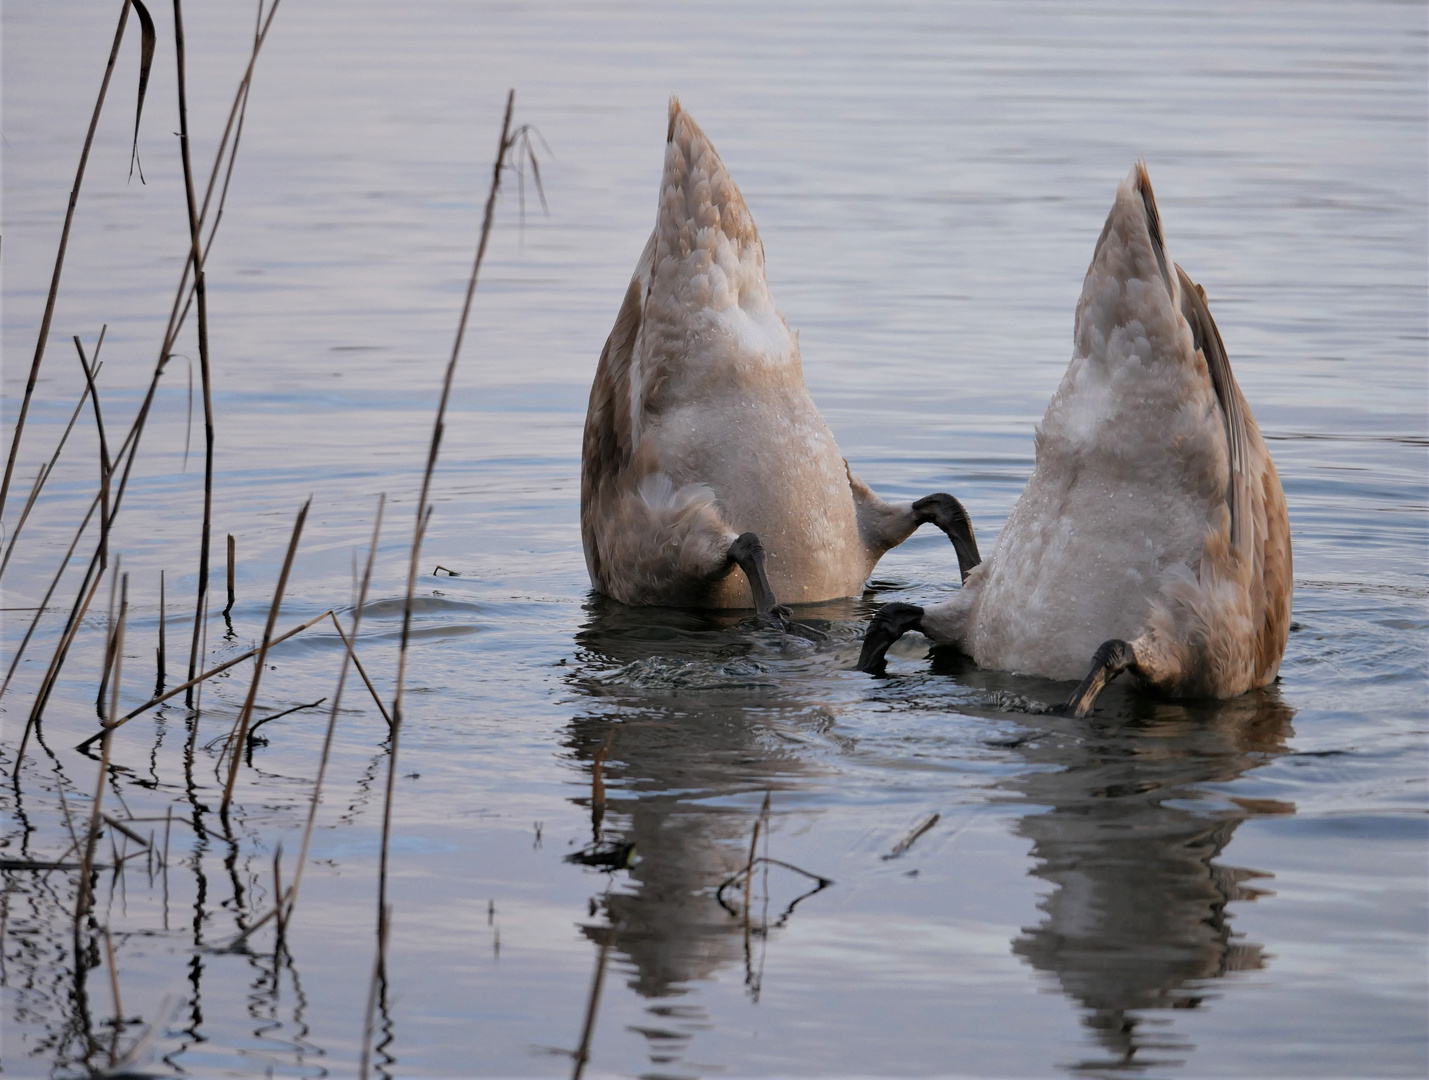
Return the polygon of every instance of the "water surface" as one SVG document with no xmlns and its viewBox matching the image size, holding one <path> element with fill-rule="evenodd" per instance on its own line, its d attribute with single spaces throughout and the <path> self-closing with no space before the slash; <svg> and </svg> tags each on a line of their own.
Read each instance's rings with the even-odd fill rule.
<svg viewBox="0 0 1429 1080">
<path fill-rule="evenodd" d="M 213 663 L 257 643 L 298 504 L 314 499 L 279 624 L 347 607 L 380 492 L 390 499 L 359 655 L 389 698 L 416 489 L 477 230 L 506 88 L 549 145 L 540 165 L 549 214 L 508 176 L 453 398 L 424 553 L 391 842 L 391 939 L 375 1066 L 389 1076 L 567 1075 L 602 955 L 606 963 L 587 1075 L 1422 1076 L 1426 1060 L 1426 445 L 1426 17 L 1419 4 L 723 5 L 288 4 L 260 61 L 224 221 L 209 263 L 217 449 L 215 532 L 238 543 L 237 606 L 206 633 Z M 786 639 L 734 618 L 623 609 L 590 595 L 577 532 L 579 444 L 589 377 L 651 223 L 670 92 L 676 92 L 719 147 L 762 230 L 775 300 L 800 336 L 807 380 L 855 469 L 887 498 L 956 492 L 989 551 L 1032 466 L 1032 430 L 1069 359 L 1073 306 L 1116 183 L 1139 157 L 1151 169 L 1172 254 L 1204 288 L 1285 484 L 1295 544 L 1295 623 L 1278 685 L 1229 703 L 1159 703 L 1116 685 L 1084 722 L 1042 714 L 1066 686 L 979 669 L 910 637 L 880 681 L 849 670 L 876 602 L 932 599 L 956 587 L 956 560 L 941 534 L 919 535 L 880 563 L 868 596 L 800 612 L 827 640 Z M 197 715 L 171 703 L 117 732 L 104 807 L 169 837 L 168 870 L 143 856 L 100 876 L 95 926 L 111 929 L 127 1046 L 147 1032 L 140 1068 L 201 1076 L 354 1075 L 373 960 L 386 726 L 360 685 L 349 685 L 286 953 L 265 927 L 238 953 L 222 949 L 271 904 L 278 845 L 290 878 L 321 750 L 324 709 L 299 711 L 262 728 L 227 824 L 218 816 L 217 750 L 250 685 L 250 663 L 207 685 Z M 137 44 L 127 41 L 95 143 L 6 528 L 84 386 L 70 339 L 106 333 L 100 389 L 110 432 L 127 427 L 152 369 L 187 244 L 168 9 L 154 5 L 161 41 L 139 144 L 147 184 L 127 180 Z M 4 9 L 4 416 L 13 429 L 68 191 L 118 4 Z M 181 679 L 196 579 L 202 427 L 187 435 L 191 327 L 164 377 L 113 542 L 131 581 L 121 700 L 132 708 L 154 690 L 160 569 L 168 585 L 168 686 Z M 91 1037 L 107 1048 L 115 1014 L 102 935 L 76 981 L 71 930 L 75 874 L 4 871 L 5 1068 L 16 1075 L 80 1076 Z M 59 858 L 69 843 L 63 814 L 88 812 L 97 765 L 71 748 L 93 731 L 108 585 L 103 587 L 4 803 L 4 859 Z M 96 486 L 97 440 L 84 414 L 3 578 L 7 666 Z M 251 8 L 188 12 L 194 158 L 207 170 L 253 29 Z M 329 622 L 274 650 L 260 690 L 261 715 L 331 696 L 343 648 Z M 75 560 L 5 696 L 0 757 L 7 771 L 82 570 Z M 730 889 L 768 798 L 758 850 L 777 862 Z"/>
</svg>

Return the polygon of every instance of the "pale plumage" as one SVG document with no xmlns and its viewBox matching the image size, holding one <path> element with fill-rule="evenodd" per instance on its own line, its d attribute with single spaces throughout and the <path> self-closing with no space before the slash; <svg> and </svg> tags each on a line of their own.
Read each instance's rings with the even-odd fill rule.
<svg viewBox="0 0 1429 1080">
<path fill-rule="evenodd" d="M 1149 177 L 1139 164 L 1120 187 L 1086 277 L 1076 316 L 1074 357 L 1036 433 L 1036 468 L 990 555 L 951 601 L 924 609 L 901 603 L 882 608 L 867 633 L 860 667 L 876 670 L 889 644 L 909 628 L 965 650 L 981 665 L 1059 679 L 1084 679 L 1067 708 L 1084 715 L 1105 683 L 1125 669 L 1170 696 L 1231 697 L 1274 681 L 1287 640 L 1291 599 L 1291 548 L 1285 500 L 1273 462 L 1234 377 L 1203 292 L 1167 255 Z"/>
<path fill-rule="evenodd" d="M 800 604 L 859 594 L 878 557 L 930 520 L 948 532 L 966 569 L 977 562 L 976 546 L 960 504 L 945 494 L 901 505 L 885 503 L 853 477 L 803 380 L 798 343 L 774 305 L 766 284 L 763 245 L 743 198 L 705 134 L 672 98 L 656 227 L 641 257 L 594 375 L 584 436 L 581 509 L 582 537 L 590 577 L 595 588 L 627 604 L 775 609 L 775 600 Z"/>
</svg>

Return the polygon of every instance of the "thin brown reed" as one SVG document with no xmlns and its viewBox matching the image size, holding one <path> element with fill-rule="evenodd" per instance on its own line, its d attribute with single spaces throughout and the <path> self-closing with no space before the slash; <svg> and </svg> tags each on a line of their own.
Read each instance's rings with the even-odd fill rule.
<svg viewBox="0 0 1429 1080">
<path fill-rule="evenodd" d="M 30 403 L 44 356 L 58 292 L 73 219 L 91 148 L 126 26 L 131 3 L 141 13 L 141 31 L 144 36 L 142 55 L 147 61 L 141 66 L 140 83 L 148 83 L 148 59 L 152 58 L 154 31 L 147 12 L 137 0 L 121 0 L 121 9 L 114 39 L 83 146 L 74 182 L 70 194 L 35 350 L 0 487 L 0 518 L 3 513 Z"/>
<path fill-rule="evenodd" d="M 241 750 L 245 742 L 268 651 L 271 646 L 274 627 L 280 610 L 288 579 L 310 505 L 310 498 L 299 510 L 279 577 L 255 665 L 253 678 L 235 727 L 236 738 L 230 743 L 231 756 L 229 772 L 219 812 L 226 818 L 242 757 Z"/>
<path fill-rule="evenodd" d="M 139 410 L 124 441 L 113 457 L 116 470 L 121 457 L 125 459 L 124 469 L 113 497 L 110 519 L 117 515 L 137 453 L 139 441 L 152 406 L 159 382 L 168 360 L 179 329 L 178 315 L 184 296 L 192 260 L 186 259 L 169 321 L 149 385 Z M 204 204 L 206 210 L 228 142 L 244 91 L 251 81 L 258 55 L 269 31 L 280 0 L 275 0 L 257 38 L 219 145 Z M 42 610 L 36 616 L 12 662 L 4 684 L 0 686 L 2 696 L 45 606 L 41 605 Z M 100 500 L 97 494 L 71 545 L 71 554 Z M 80 588 L 80 597 L 84 595 L 98 563 L 97 550 Z M 54 677 L 39 695 L 41 713 Z M 79 603 L 77 599 L 65 632 L 70 633 Z M 68 565 L 68 553 L 56 575 L 55 585 Z M 52 665 L 53 676 L 58 676 L 58 666 Z M 17 757 L 16 771 L 22 763 L 22 757 Z M 32 721 L 37 720 L 40 713 L 32 713 Z M 63 663 L 62 653 L 58 659 Z"/>
<path fill-rule="evenodd" d="M 402 719 L 402 703 L 414 597 L 422 541 L 430 514 L 428 498 L 444 431 L 444 418 L 484 256 L 493 224 L 495 206 L 506 156 L 512 145 L 511 122 L 514 105 L 514 88 L 508 95 L 480 236 L 452 350 L 446 369 L 417 508 L 405 594 L 396 681 L 391 716 L 390 739 L 379 858 L 378 903 L 378 955 L 374 970 L 374 982 L 369 998 L 368 1024 L 364 1036 L 361 1076 L 366 1080 L 373 1004 L 376 1000 L 378 981 L 385 971 L 386 924 L 388 917 L 387 889 L 391 820 Z"/>
<path fill-rule="evenodd" d="M 332 616 L 332 621 L 345 646 L 352 663 L 365 683 L 376 706 L 390 729 L 392 724 L 392 720 L 365 669 L 356 655 L 353 643 L 342 629 L 334 612 Z M 355 626 L 360 615 L 354 615 Z"/>
<path fill-rule="evenodd" d="M 222 612 L 225 617 L 229 616 L 235 602 L 236 545 L 234 534 L 227 534 L 226 547 L 226 584 L 227 590 L 226 605 Z"/>
<path fill-rule="evenodd" d="M 191 680 L 198 670 L 201 621 L 209 585 L 209 574 L 215 434 L 212 394 L 204 257 L 201 245 L 201 230 L 196 202 L 189 143 L 185 61 L 185 40 L 181 0 L 173 0 L 181 158 L 183 170 L 191 245 L 190 259 L 194 274 L 194 292 L 197 304 L 197 329 L 201 387 L 204 415 L 205 463 L 198 578 L 193 629 L 187 675 Z M 186 702 L 192 707 L 191 693 Z"/>
<path fill-rule="evenodd" d="M 343 633 L 334 613 L 332 619 L 347 647 L 332 704 L 309 809 L 292 883 L 286 896 L 279 901 L 286 908 L 284 920 L 290 919 L 298 896 L 321 795 L 346 679 L 346 668 L 348 659 L 361 670 L 351 643 Z M 371 580 L 381 529 L 386 497 L 384 493 L 380 495 L 364 572 L 353 616 L 352 632 L 354 639 L 358 632 Z M 390 727 L 390 719 L 383 708 L 383 715 Z M 381 704 L 373 690 L 373 696 L 381 710 Z M 372 690 L 370 680 L 367 687 Z"/>
</svg>

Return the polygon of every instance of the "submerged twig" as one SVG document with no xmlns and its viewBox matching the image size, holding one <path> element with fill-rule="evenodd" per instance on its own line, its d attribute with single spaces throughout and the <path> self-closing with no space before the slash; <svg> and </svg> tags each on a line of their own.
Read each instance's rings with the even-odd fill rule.
<svg viewBox="0 0 1429 1080">
<path fill-rule="evenodd" d="M 903 854 L 922 836 L 930 830 L 937 824 L 941 817 L 941 813 L 933 813 L 908 833 L 886 854 L 880 857 L 885 861 L 896 859 Z"/>
<path fill-rule="evenodd" d="M 299 711 L 315 708 L 327 700 L 325 697 L 313 702 L 294 706 L 262 718 L 251 725 L 247 735 L 247 744 L 251 749 L 257 729 L 267 723 Z"/>
</svg>

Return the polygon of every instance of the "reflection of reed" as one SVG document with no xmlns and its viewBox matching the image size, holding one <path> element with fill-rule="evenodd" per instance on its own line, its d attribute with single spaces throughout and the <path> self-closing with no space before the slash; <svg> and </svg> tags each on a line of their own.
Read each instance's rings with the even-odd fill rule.
<svg viewBox="0 0 1429 1080">
<path fill-rule="evenodd" d="M 1031 763 L 1059 768 L 1025 774 L 1010 783 L 1028 801 L 1051 809 L 1023 817 L 1018 831 L 1033 842 L 1034 874 L 1055 887 L 1041 904 L 1045 919 L 1013 941 L 1013 951 L 1039 970 L 1055 975 L 1063 991 L 1085 1012 L 1083 1020 L 1109 1058 L 1079 1063 L 1078 1069 L 1136 1070 L 1171 1062 L 1147 1060 L 1146 1052 L 1186 1053 L 1194 1048 L 1162 1026 L 1152 1035 L 1147 1010 L 1198 1008 L 1211 997 L 1210 984 L 1230 972 L 1261 968 L 1267 961 L 1260 945 L 1241 940 L 1232 931 L 1226 907 L 1231 901 L 1251 900 L 1262 893 L 1241 883 L 1265 873 L 1215 863 L 1241 821 L 1260 814 L 1293 812 L 1293 806 L 1262 800 L 1235 800 L 1202 787 L 1227 783 L 1284 751 L 1292 713 L 1271 690 L 1228 702 L 1200 704 L 1132 702 L 1120 716 L 1092 724 L 1049 718 L 1040 731 L 1018 740 L 1017 750 Z"/>
</svg>

